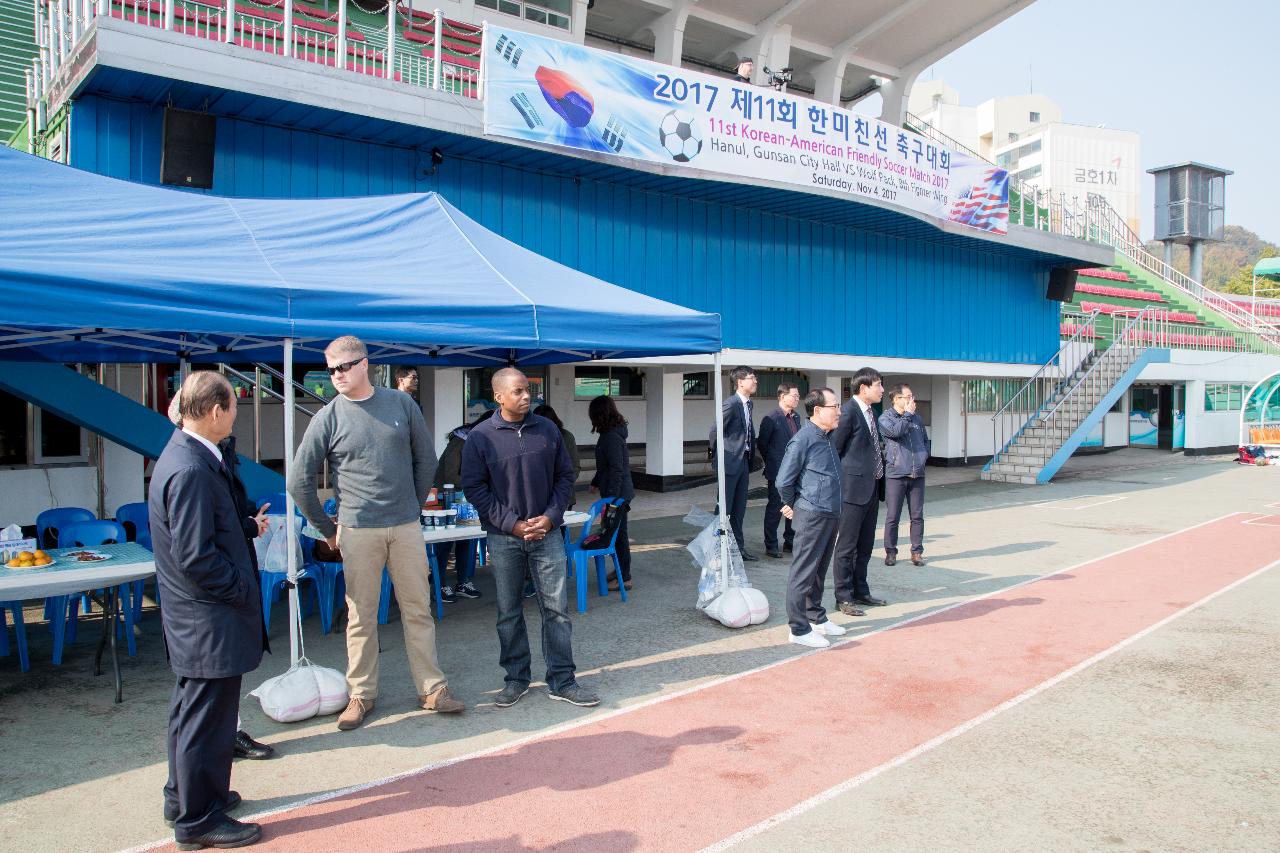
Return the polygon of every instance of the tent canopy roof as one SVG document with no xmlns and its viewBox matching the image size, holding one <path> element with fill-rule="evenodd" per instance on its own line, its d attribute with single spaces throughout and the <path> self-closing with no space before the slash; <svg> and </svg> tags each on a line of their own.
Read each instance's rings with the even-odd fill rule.
<svg viewBox="0 0 1280 853">
<path fill-rule="evenodd" d="M 1253 274 L 1257 276 L 1280 276 L 1280 257 L 1275 257 L 1271 258 L 1265 258 L 1258 261 L 1253 270 Z"/>
<path fill-rule="evenodd" d="M 716 352 L 721 349 L 720 318 L 620 288 L 547 259 L 482 228 L 435 193 L 310 200 L 224 198 L 136 184 L 87 173 L 0 146 L 0 299 L 0 358 L 95 362 L 170 361 L 185 356 L 194 361 L 279 361 L 283 337 L 296 339 L 295 359 L 320 363 L 323 346 L 336 335 L 353 334 L 371 343 L 371 355 L 383 361 L 451 365 L 555 362 Z"/>
</svg>

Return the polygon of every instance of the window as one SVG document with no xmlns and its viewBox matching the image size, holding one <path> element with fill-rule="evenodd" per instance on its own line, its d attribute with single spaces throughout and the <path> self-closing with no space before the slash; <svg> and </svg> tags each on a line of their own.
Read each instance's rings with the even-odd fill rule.
<svg viewBox="0 0 1280 853">
<path fill-rule="evenodd" d="M 1015 132 L 1008 133 L 1008 137 L 1007 142 L 1016 142 L 1019 138 L 1019 134 Z"/>
<path fill-rule="evenodd" d="M 0 465 L 17 466 L 76 463 L 85 464 L 89 463 L 89 433 L 78 426 L 49 411 L 44 410 L 8 393 L 0 392 Z"/>
<path fill-rule="evenodd" d="M 994 379 L 968 380 L 963 383 L 962 392 L 965 412 L 969 414 L 982 413 L 994 413 L 998 411 L 1020 391 L 1026 380 L 1016 379 Z"/>
<path fill-rule="evenodd" d="M 800 390 L 801 400 L 808 393 L 809 387 L 807 378 L 798 372 L 781 370 L 761 370 L 756 373 L 758 382 L 756 394 L 753 399 L 758 400 L 773 401 L 777 399 L 777 389 L 780 384 L 785 383 L 797 386 Z M 728 393 L 733 393 L 731 388 Z"/>
<path fill-rule="evenodd" d="M 1042 174 L 1042 166 L 1038 164 L 1021 171 L 1010 174 L 1010 180 L 1015 181 L 1032 179 L 1038 177 Z"/>
<path fill-rule="evenodd" d="M 1033 124 L 1039 123 L 1041 120 L 1041 113 L 1033 111 L 1029 113 L 1029 121 Z"/>
<path fill-rule="evenodd" d="M 614 367 L 584 366 L 575 368 L 574 383 L 574 398 L 589 400 L 601 395 L 623 398 L 639 399 L 644 397 L 644 374 L 640 369 L 628 367 Z"/>
<path fill-rule="evenodd" d="M 566 30 L 570 29 L 570 17 L 573 0 L 517 0 L 475 0 L 475 6 L 495 10 L 501 13 L 523 18 L 530 21 Z"/>
<path fill-rule="evenodd" d="M 1206 383 L 1204 408 L 1206 412 L 1216 412 L 1239 411 L 1243 405 L 1243 396 L 1248 390 L 1246 386 L 1237 384 L 1220 384 Z"/>
<path fill-rule="evenodd" d="M 709 399 L 711 395 L 710 372 L 701 372 L 699 373 L 687 373 L 683 375 L 683 398 L 688 399 Z"/>
</svg>

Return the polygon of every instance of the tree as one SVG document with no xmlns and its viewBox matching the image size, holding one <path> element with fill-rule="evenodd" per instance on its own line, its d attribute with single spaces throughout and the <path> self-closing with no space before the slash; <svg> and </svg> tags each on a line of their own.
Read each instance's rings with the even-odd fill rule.
<svg viewBox="0 0 1280 853">
<path fill-rule="evenodd" d="M 1256 259 L 1239 267 L 1222 289 L 1226 293 L 1242 295 L 1251 295 L 1255 292 L 1252 271 L 1258 260 L 1276 257 L 1278 253 L 1276 247 L 1272 245 L 1264 247 Z M 1280 283 L 1270 278 L 1265 278 L 1258 281 L 1258 296 L 1263 297 L 1274 298 L 1280 295 Z"/>
</svg>

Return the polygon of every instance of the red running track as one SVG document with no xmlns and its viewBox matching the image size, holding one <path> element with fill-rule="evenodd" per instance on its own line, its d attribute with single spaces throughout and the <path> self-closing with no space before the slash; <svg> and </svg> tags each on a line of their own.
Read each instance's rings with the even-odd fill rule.
<svg viewBox="0 0 1280 853">
<path fill-rule="evenodd" d="M 322 802 L 277 813 L 263 820 L 264 840 L 256 849 L 323 851 L 377 850 L 456 851 L 696 851 L 734 835 L 937 738 L 1273 563 L 1280 554 L 1280 526 L 1241 523 L 1259 516 L 1235 515 L 884 631 L 504 750 L 460 761 Z M 842 761 L 822 761 L 823 773 L 811 772 L 814 744 Z"/>
</svg>

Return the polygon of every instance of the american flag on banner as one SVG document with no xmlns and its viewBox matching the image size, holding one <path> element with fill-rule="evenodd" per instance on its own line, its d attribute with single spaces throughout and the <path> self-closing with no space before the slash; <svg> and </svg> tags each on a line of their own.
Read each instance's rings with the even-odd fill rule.
<svg viewBox="0 0 1280 853">
<path fill-rule="evenodd" d="M 1008 171 L 1000 168 L 986 169 L 980 182 L 962 190 L 951 207 L 949 220 L 1001 234 L 1007 233 L 1009 207 L 1008 194 Z"/>
</svg>

